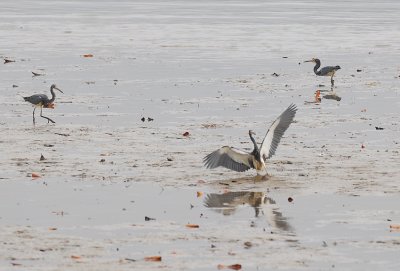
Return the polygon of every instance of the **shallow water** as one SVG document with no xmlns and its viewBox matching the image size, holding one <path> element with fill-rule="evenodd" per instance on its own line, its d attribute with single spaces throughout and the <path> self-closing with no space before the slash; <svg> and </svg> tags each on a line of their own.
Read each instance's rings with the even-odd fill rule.
<svg viewBox="0 0 400 271">
<path fill-rule="evenodd" d="M 309 1 L 202 1 L 117 1 L 59 1 L 34 1 L 4 1 L 0 3 L 1 58 L 16 61 L 1 66 L 0 105 L 0 183 L 1 267 L 8 270 L 14 263 L 23 265 L 24 269 L 49 270 L 57 266 L 74 270 L 103 269 L 157 269 L 208 270 L 222 264 L 242 263 L 244 270 L 309 269 L 398 269 L 399 232 L 390 232 L 389 225 L 400 223 L 399 210 L 400 174 L 398 168 L 400 146 L 399 135 L 399 98 L 400 2 L 340 1 L 331 2 Z M 271 179 L 261 182 L 253 182 L 254 171 L 240 174 L 222 169 L 206 170 L 202 164 L 202 157 L 224 144 L 250 150 L 247 130 L 254 129 L 260 142 L 271 122 L 291 103 L 297 103 L 299 110 L 295 120 L 283 138 L 277 152 L 268 165 Z M 20 97 L 38 93 L 46 93 L 53 82 L 65 92 L 57 95 L 55 110 L 44 110 L 44 114 L 55 120 L 56 125 L 49 125 L 37 115 L 37 126 L 32 126 L 32 109 Z M 316 89 L 329 90 L 329 78 L 315 77 L 311 64 L 302 61 L 318 56 L 324 65 L 339 65 L 343 68 L 336 75 L 334 92 L 343 99 L 339 101 L 323 99 L 321 103 L 312 103 Z M 143 256 L 163 255 L 162 263 L 143 262 Z M 186 229 L 186 223 L 200 224 L 200 229 Z M 42 178 L 31 180 L 31 172 L 39 172 Z M 83 256 L 78 260 L 71 259 L 71 255 Z M 83 54 L 94 54 L 93 58 L 84 58 Z M 32 77 L 32 71 L 45 75 Z M 157 220 L 144 221 L 144 215 Z M 251 248 L 245 248 L 244 242 L 251 242 Z M 150 116 L 154 121 L 140 121 Z M 204 193 L 197 199 L 196 191 Z M 188 130 L 190 137 L 181 136 Z M 260 201 L 260 207 L 250 206 Z M 41 153 L 47 160 L 39 160 Z"/>
</svg>

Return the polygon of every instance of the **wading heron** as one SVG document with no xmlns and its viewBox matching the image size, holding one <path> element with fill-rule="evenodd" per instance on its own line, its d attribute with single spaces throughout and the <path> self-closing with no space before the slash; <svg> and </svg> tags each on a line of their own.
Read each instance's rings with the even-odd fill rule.
<svg viewBox="0 0 400 271">
<path fill-rule="evenodd" d="M 266 134 L 260 148 L 258 146 L 253 136 L 255 133 L 250 130 L 249 132 L 249 136 L 254 146 L 254 150 L 250 153 L 228 146 L 224 146 L 206 156 L 203 161 L 206 167 L 212 169 L 220 166 L 239 172 L 243 172 L 252 168 L 256 169 L 258 176 L 262 177 L 267 175 L 266 167 L 265 163 L 267 159 L 271 158 L 275 153 L 279 143 L 284 133 L 288 128 L 292 122 L 295 116 L 297 110 L 296 105 L 291 104 L 272 124 Z"/>
<path fill-rule="evenodd" d="M 334 86 L 334 82 L 333 78 L 337 70 L 341 69 L 341 67 L 337 65 L 338 66 L 328 66 L 324 67 L 319 70 L 317 69 L 321 66 L 321 62 L 319 59 L 315 58 L 303 62 L 311 62 L 315 63 L 314 69 L 314 73 L 318 76 L 330 76 L 331 78 L 331 84 L 332 88 Z"/>
<path fill-rule="evenodd" d="M 55 84 L 52 84 L 50 88 L 51 95 L 51 99 L 49 99 L 47 95 L 43 94 L 37 94 L 27 97 L 23 97 L 25 101 L 26 101 L 34 105 L 33 116 L 33 124 L 35 124 L 35 111 L 37 107 L 40 107 L 40 116 L 48 120 L 48 124 L 50 122 L 55 123 L 53 120 L 47 117 L 42 115 L 42 108 L 54 108 L 54 104 L 53 103 L 56 97 L 54 90 L 55 89 L 63 93 Z"/>
</svg>

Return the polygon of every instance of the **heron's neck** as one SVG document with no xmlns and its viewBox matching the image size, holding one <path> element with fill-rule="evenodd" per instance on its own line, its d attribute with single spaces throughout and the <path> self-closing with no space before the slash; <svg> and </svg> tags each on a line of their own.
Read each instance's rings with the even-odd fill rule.
<svg viewBox="0 0 400 271">
<path fill-rule="evenodd" d="M 254 147 L 253 153 L 259 153 L 259 149 L 257 144 L 255 140 L 252 135 L 253 134 L 249 134 L 250 138 L 253 143 Z"/>
<path fill-rule="evenodd" d="M 53 103 L 56 97 L 53 87 L 52 86 L 50 90 L 51 94 L 51 100 L 50 98 L 49 103 Z"/>
<path fill-rule="evenodd" d="M 314 73 L 317 74 L 318 74 L 318 69 L 321 65 L 321 64 L 319 60 L 317 60 L 315 65 L 314 68 Z"/>
</svg>

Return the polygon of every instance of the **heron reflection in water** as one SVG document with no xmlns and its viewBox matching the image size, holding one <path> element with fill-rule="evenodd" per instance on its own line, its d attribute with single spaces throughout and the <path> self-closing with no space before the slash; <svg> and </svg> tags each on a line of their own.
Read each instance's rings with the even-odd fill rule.
<svg viewBox="0 0 400 271">
<path fill-rule="evenodd" d="M 292 227 L 290 225 L 287 220 L 278 209 L 274 200 L 266 196 L 265 192 L 259 192 L 239 191 L 237 192 L 229 192 L 221 194 L 212 193 L 206 195 L 204 202 L 205 207 L 210 208 L 225 215 L 233 215 L 239 206 L 248 204 L 250 206 L 254 208 L 256 218 L 262 215 L 265 215 L 267 219 L 270 226 L 284 231 L 292 231 Z"/>
</svg>

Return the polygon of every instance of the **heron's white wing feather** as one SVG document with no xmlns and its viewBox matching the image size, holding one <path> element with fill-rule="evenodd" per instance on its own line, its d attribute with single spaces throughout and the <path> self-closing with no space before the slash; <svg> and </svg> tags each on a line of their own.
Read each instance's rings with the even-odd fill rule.
<svg viewBox="0 0 400 271">
<path fill-rule="evenodd" d="M 271 158 L 275 153 L 281 139 L 284 133 L 289 127 L 293 120 L 297 110 L 296 105 L 292 104 L 273 122 L 273 123 L 269 129 L 261 145 L 260 152 L 261 157 L 265 160 Z"/>
<path fill-rule="evenodd" d="M 236 149 L 232 147 L 224 146 L 206 156 L 203 161 L 206 167 L 212 169 L 221 166 L 238 172 L 242 172 L 248 170 L 251 166 L 249 161 L 251 157 L 249 153 Z"/>
</svg>

